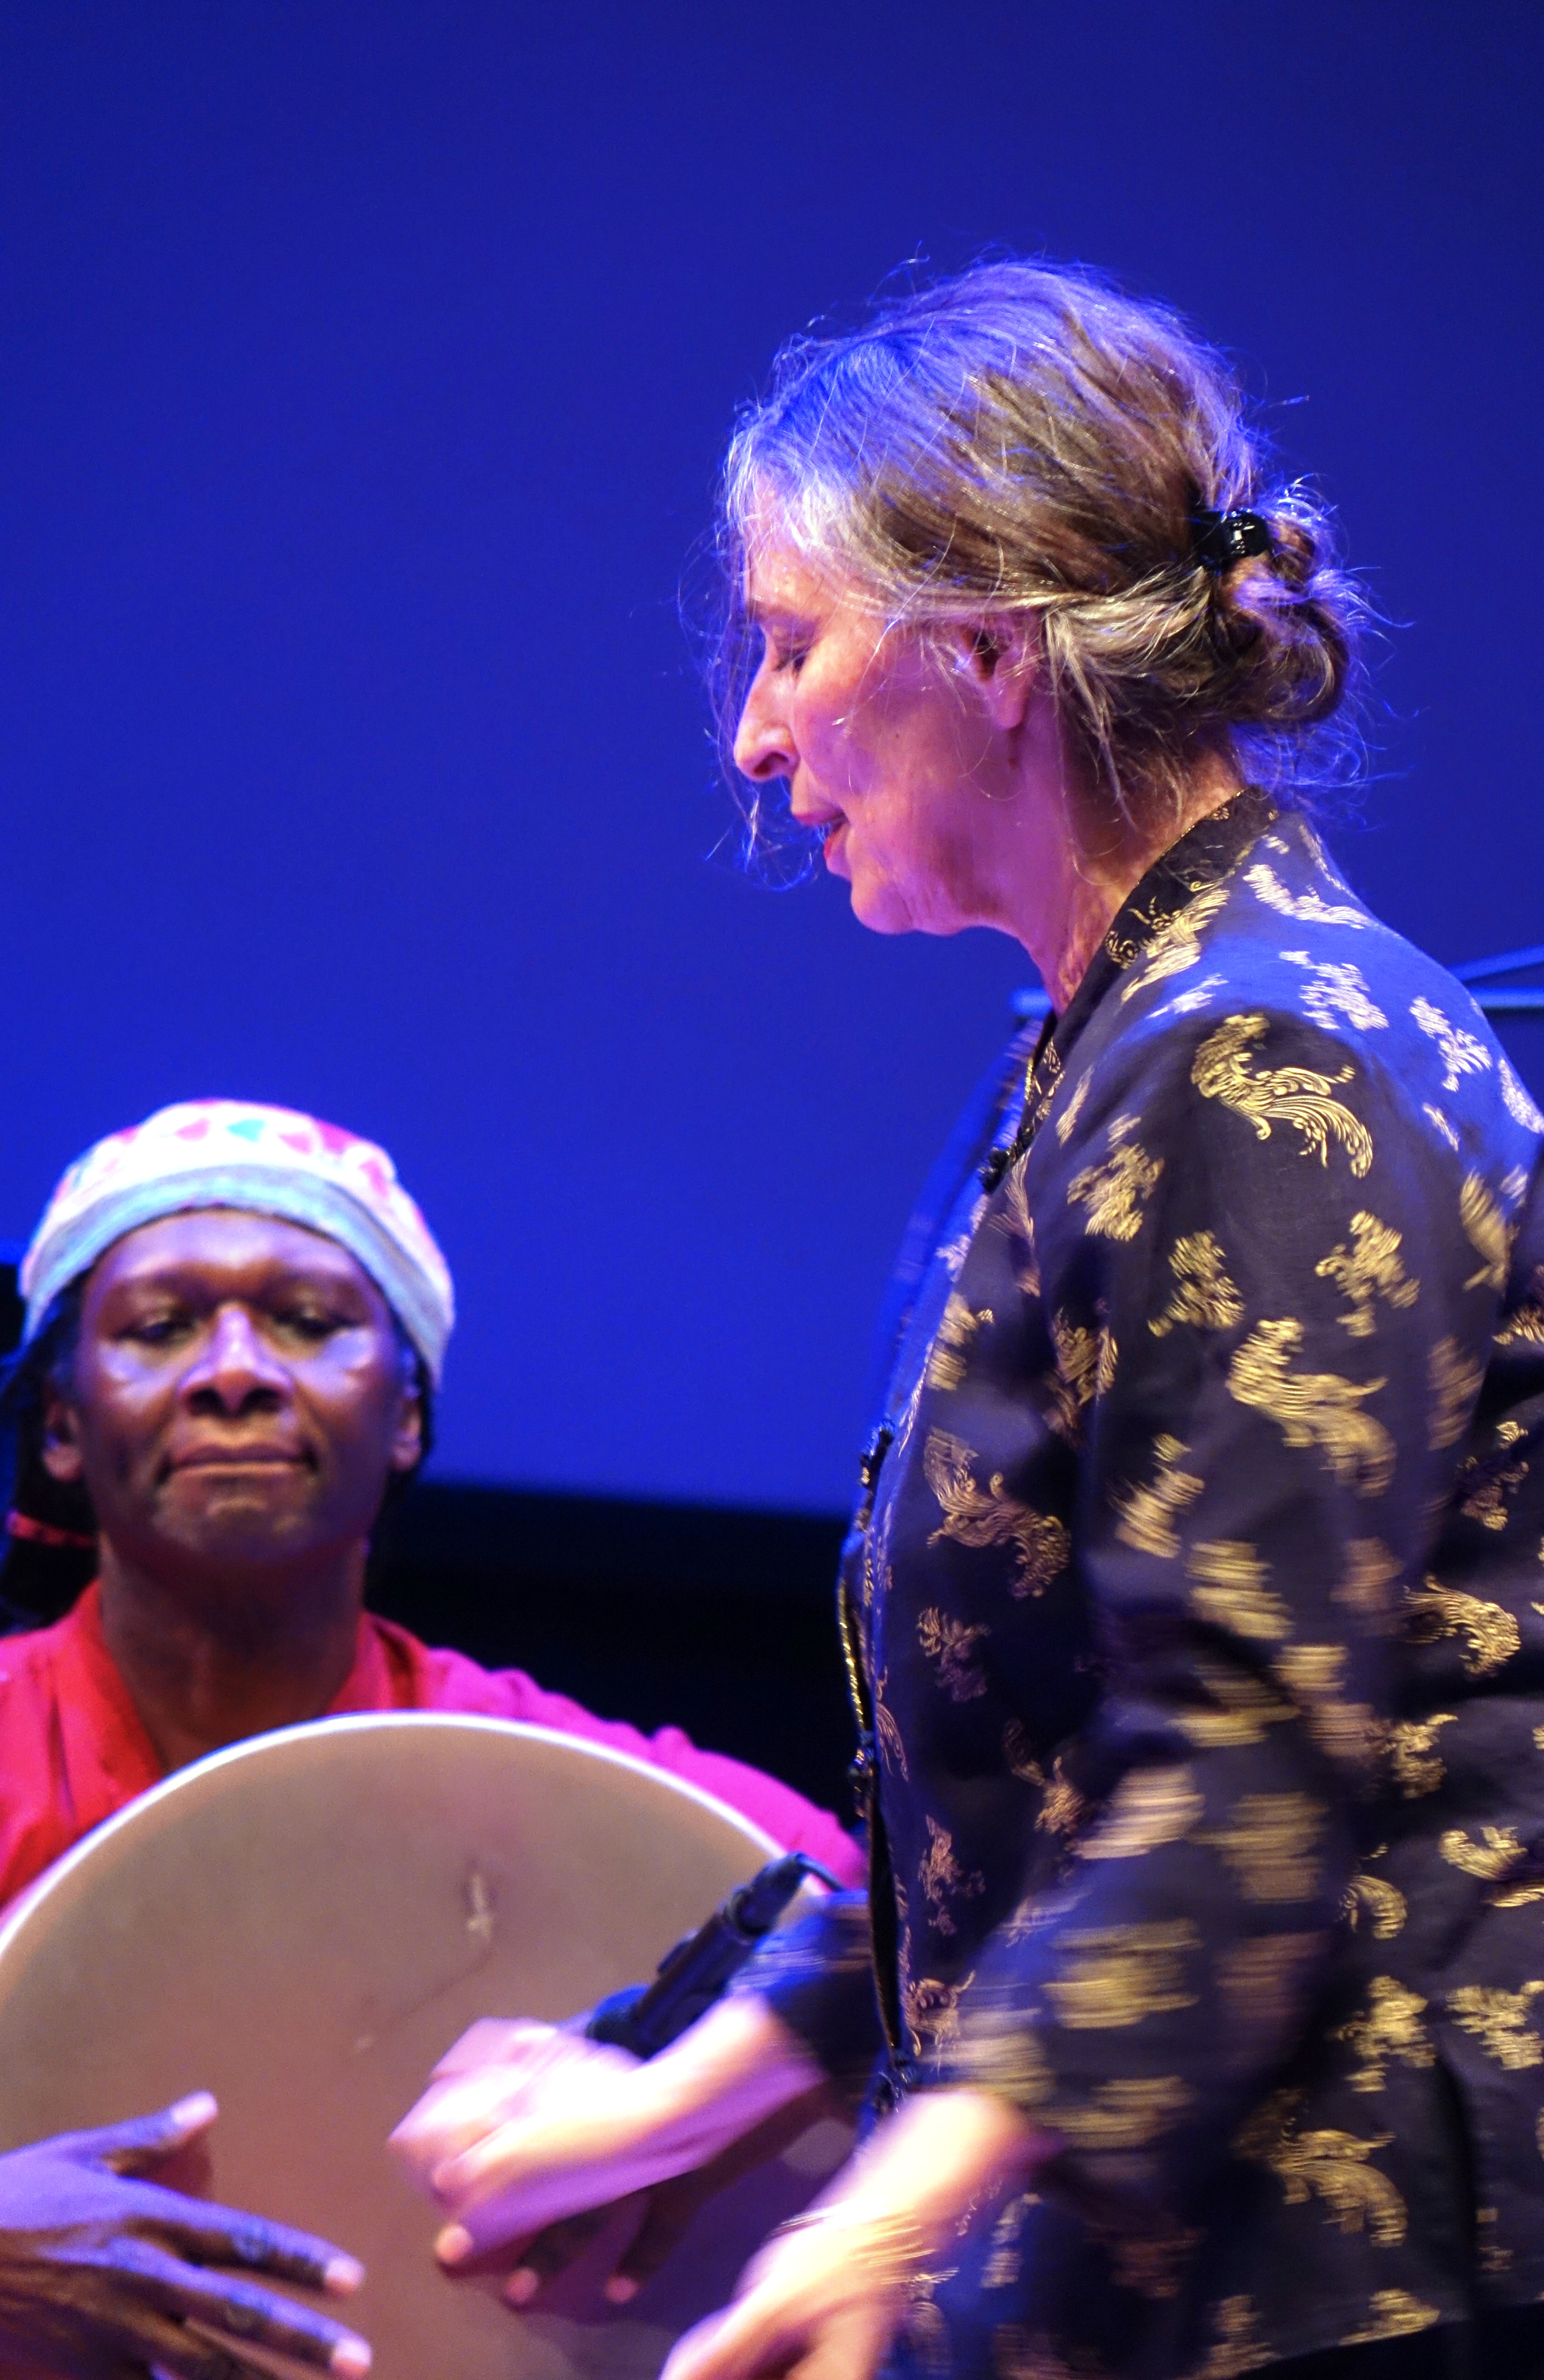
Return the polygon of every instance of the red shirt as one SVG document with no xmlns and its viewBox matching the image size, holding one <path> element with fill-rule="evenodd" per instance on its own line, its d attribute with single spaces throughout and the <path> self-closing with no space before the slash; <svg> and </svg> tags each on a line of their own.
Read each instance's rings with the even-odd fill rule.
<svg viewBox="0 0 1544 2380">
<path fill-rule="evenodd" d="M 8 1901 L 93 1828 L 159 1781 L 165 1774 L 103 1635 L 98 1586 L 92 1585 L 63 1621 L 49 1628 L 0 1640 L 0 1905 Z M 532 1723 L 622 1752 L 679 1776 L 742 1813 L 786 1848 L 804 1850 L 850 1885 L 862 1881 L 862 1855 L 834 1818 L 780 1782 L 728 1756 L 700 1750 L 678 1729 L 667 1728 L 649 1738 L 624 1722 L 601 1720 L 564 1696 L 547 1692 L 520 1670 L 488 1671 L 456 1651 L 428 1649 L 404 1629 L 375 1615 L 361 1615 L 356 1660 L 327 1715 L 397 1710 L 452 1711 Z"/>
</svg>

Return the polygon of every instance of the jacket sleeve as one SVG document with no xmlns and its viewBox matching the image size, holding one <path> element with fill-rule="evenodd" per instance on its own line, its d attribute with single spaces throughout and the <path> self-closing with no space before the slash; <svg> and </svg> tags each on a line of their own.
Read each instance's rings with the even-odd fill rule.
<svg viewBox="0 0 1544 2380">
<path fill-rule="evenodd" d="M 873 1966 L 867 1894 L 854 1891 L 829 1895 L 814 1911 L 773 1933 L 739 1973 L 730 1988 L 732 1996 L 752 1994 L 763 1997 L 830 2077 L 851 2087 L 865 2081 L 883 2046 Z"/>
<path fill-rule="evenodd" d="M 1088 1099 L 1088 1128 L 1048 1177 L 1042 1250 L 1051 1315 L 1104 1333 L 1103 1387 L 1085 1415 L 1071 1545 L 1075 1572 L 1093 1611 L 1103 1694 L 1055 1764 L 1058 1817 L 1069 1833 L 1060 1874 L 998 1926 L 960 2003 L 960 2030 L 930 2075 L 1006 2093 L 1064 2143 L 1057 2170 L 1080 2193 L 1172 2204 L 1215 2167 L 1247 2110 L 1307 2025 L 1394 1719 L 1402 1638 L 1477 1630 L 1475 1658 L 1502 1660 L 1517 1632 L 1493 1606 L 1469 1610 L 1423 1580 L 1423 1554 L 1453 1482 L 1490 1342 L 1506 1187 L 1474 1174 L 1423 1121 L 1417 1101 L 1366 1051 L 1287 1014 L 1196 1019 Z"/>
</svg>

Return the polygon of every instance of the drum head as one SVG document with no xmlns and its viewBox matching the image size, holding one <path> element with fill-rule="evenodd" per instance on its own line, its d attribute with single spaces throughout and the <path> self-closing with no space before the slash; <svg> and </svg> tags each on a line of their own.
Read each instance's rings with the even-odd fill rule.
<svg viewBox="0 0 1544 2380">
<path fill-rule="evenodd" d="M 179 1773 L 105 1824 L 41 1879 L 0 1929 L 0 2146 L 121 2119 L 206 2087 L 218 2096 L 211 2193 L 225 2203 L 320 2232 L 367 2263 L 365 2289 L 340 2311 L 373 2341 L 377 2380 L 647 2380 L 680 2331 L 727 2298 L 740 2265 L 770 2227 L 806 2201 L 849 2144 L 841 2128 L 826 2124 L 704 2209 L 669 2263 L 625 2311 L 604 2308 L 594 2252 L 529 2313 L 511 2314 L 493 2284 L 447 2280 L 429 2255 L 439 2218 L 383 2145 L 437 2060 L 479 2016 L 564 2017 L 652 1970 L 663 1953 L 777 1849 L 744 1818 L 660 1770 L 544 1730 L 468 1716 L 392 1714 L 333 1718 L 244 1742 Z"/>
</svg>

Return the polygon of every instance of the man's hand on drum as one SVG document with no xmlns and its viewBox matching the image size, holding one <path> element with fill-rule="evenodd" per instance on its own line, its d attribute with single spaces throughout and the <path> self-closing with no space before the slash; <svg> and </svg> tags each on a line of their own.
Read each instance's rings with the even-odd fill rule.
<svg viewBox="0 0 1544 2380">
<path fill-rule="evenodd" d="M 669 2048 L 646 2063 L 546 2024 L 487 2022 L 472 2027 L 437 2069 L 429 2089 L 393 2134 L 393 2144 L 450 2216 L 435 2245 L 442 2265 L 454 2273 L 513 2266 L 505 2295 L 518 2306 L 584 2249 L 620 2202 L 647 2194 L 639 2221 L 607 2287 L 613 2302 L 625 2302 L 663 2259 L 698 2204 L 752 2164 L 772 2154 L 816 2114 L 826 2087 L 820 2069 L 762 1999 L 747 1996 L 723 2001 Z"/>
<path fill-rule="evenodd" d="M 157 2180 L 206 2134 L 218 2111 L 209 2094 L 199 2094 L 154 2114 L 95 2131 L 54 2137 L 0 2155 L 0 2371 L 37 2380 L 138 2380 L 148 2373 L 171 2380 L 252 2380 L 248 2347 L 279 2351 L 349 2380 L 368 2372 L 371 2352 L 364 2340 L 337 2323 L 257 2283 L 213 2268 L 235 2267 L 342 2296 L 352 2292 L 364 2276 L 356 2261 L 320 2239 L 176 2192 Z"/>
</svg>

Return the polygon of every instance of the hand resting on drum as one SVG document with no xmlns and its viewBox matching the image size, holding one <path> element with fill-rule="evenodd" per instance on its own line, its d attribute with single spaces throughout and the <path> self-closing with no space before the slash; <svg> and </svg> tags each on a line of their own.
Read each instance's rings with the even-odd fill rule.
<svg viewBox="0 0 1544 2380">
<path fill-rule="evenodd" d="M 674 2044 L 646 2063 L 547 2024 L 486 2022 L 469 2029 L 437 2069 L 428 2090 L 392 2136 L 392 2144 L 452 2218 L 435 2243 L 446 2268 L 465 2271 L 501 2251 L 504 2261 L 517 2261 L 532 2241 L 528 2262 L 517 2264 L 506 2294 L 521 2304 L 599 2228 L 586 2218 L 640 2192 L 657 2192 L 607 2294 L 618 2301 L 629 2296 L 660 2260 L 701 2199 L 790 2138 L 817 2111 L 802 2105 L 826 2088 L 820 2069 L 761 1998 L 746 1995 L 719 2003 Z"/>
<path fill-rule="evenodd" d="M 150 2116 L 94 2131 L 56 2136 L 0 2155 L 0 2374 L 28 2374 L 28 2380 L 111 2380 L 149 2371 L 171 2380 L 251 2380 L 247 2347 L 276 2350 L 353 2380 L 369 2371 L 367 2342 L 342 2325 L 256 2283 L 210 2269 L 232 2265 L 338 2294 L 351 2293 L 364 2276 L 356 2261 L 315 2237 L 176 2192 L 155 2180 L 206 2133 L 218 2113 L 212 2097 L 202 2092 Z"/>
</svg>

